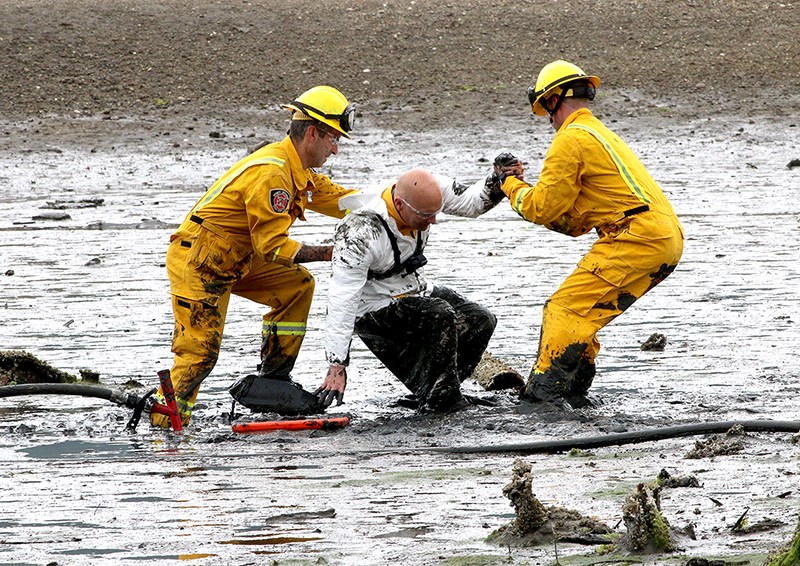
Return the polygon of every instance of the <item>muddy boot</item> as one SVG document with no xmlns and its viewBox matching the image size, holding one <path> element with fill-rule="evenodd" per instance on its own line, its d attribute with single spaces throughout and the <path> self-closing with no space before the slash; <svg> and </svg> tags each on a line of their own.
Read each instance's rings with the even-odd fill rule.
<svg viewBox="0 0 800 566">
<path fill-rule="evenodd" d="M 595 407 L 603 403 L 601 400 L 594 396 L 589 396 L 588 392 L 592 384 L 596 371 L 595 364 L 581 359 L 574 371 L 568 373 L 566 380 L 568 384 L 568 391 L 564 397 L 571 406 L 576 409 L 587 407 Z"/>
<path fill-rule="evenodd" d="M 402 397 L 397 400 L 390 405 L 396 407 L 401 407 L 415 410 L 419 409 L 420 403 L 419 399 L 415 394 L 410 394 Z"/>
<path fill-rule="evenodd" d="M 290 375 L 294 367 L 296 360 L 296 356 L 286 354 L 285 350 L 282 346 L 280 339 L 281 337 L 277 335 L 277 330 L 273 329 L 271 333 L 262 339 L 260 356 L 261 360 L 257 367 L 257 377 L 288 381 L 292 382 Z"/>
<path fill-rule="evenodd" d="M 440 400 L 434 400 L 432 403 L 430 399 L 424 403 L 420 404 L 418 411 L 421 413 L 451 413 L 459 411 L 472 406 L 469 400 L 460 394 L 458 399 Z"/>
<path fill-rule="evenodd" d="M 573 409 L 590 408 L 594 408 L 603 404 L 602 400 L 599 397 L 587 394 L 581 395 L 568 394 L 564 399 Z"/>
<path fill-rule="evenodd" d="M 419 407 L 420 412 L 451 412 L 462 409 L 469 405 L 469 401 L 465 399 L 460 390 L 460 383 L 455 379 L 450 376 L 443 376 L 435 382 Z"/>
<path fill-rule="evenodd" d="M 545 402 L 559 409 L 570 410 L 571 406 L 566 398 L 568 394 L 568 390 L 564 381 L 563 372 L 554 371 L 552 367 L 543 373 L 537 374 L 532 371 L 525 387 L 520 390 L 520 399 L 531 402 Z"/>
</svg>

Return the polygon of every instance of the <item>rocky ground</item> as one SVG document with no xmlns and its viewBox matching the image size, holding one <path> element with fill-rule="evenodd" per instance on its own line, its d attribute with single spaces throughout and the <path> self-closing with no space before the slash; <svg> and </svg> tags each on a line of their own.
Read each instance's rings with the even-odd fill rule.
<svg viewBox="0 0 800 566">
<path fill-rule="evenodd" d="M 796 115 L 798 107 L 797 78 L 800 74 L 800 51 L 795 35 L 800 26 L 800 11 L 796 2 L 755 2 L 747 0 L 684 0 L 671 2 L 614 0 L 590 1 L 468 0 L 347 1 L 201 0 L 187 4 L 137 0 L 62 0 L 57 5 L 39 0 L 9 0 L 0 4 L 0 119 L 5 121 L 54 115 L 85 116 L 156 115 L 190 121 L 201 116 L 227 116 L 231 119 L 283 126 L 282 114 L 256 112 L 275 108 L 311 86 L 327 83 L 339 88 L 361 108 L 361 119 L 377 127 L 422 130 L 444 125 L 477 124 L 512 115 L 527 120 L 526 90 L 543 64 L 562 57 L 603 78 L 602 101 L 635 112 L 680 105 L 679 120 L 709 113 Z"/>
</svg>

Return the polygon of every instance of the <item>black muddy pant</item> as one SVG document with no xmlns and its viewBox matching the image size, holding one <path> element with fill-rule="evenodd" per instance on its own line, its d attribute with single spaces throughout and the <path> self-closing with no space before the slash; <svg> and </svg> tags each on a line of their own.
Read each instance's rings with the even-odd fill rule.
<svg viewBox="0 0 800 566">
<path fill-rule="evenodd" d="M 445 287 L 435 287 L 431 296 L 409 296 L 393 301 L 390 305 L 365 315 L 356 322 L 355 331 L 365 344 L 386 367 L 418 397 L 421 407 L 437 411 L 446 411 L 463 400 L 459 384 L 472 374 L 487 346 L 496 325 L 496 317 L 484 307 L 469 301 L 457 293 Z"/>
</svg>

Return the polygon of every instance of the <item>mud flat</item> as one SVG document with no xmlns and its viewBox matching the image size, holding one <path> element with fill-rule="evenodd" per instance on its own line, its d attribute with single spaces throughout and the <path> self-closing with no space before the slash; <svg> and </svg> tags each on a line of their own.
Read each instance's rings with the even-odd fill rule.
<svg viewBox="0 0 800 566">
<path fill-rule="evenodd" d="M 622 432 L 674 424 L 737 419 L 799 420 L 796 350 L 800 208 L 797 203 L 798 169 L 787 168 L 797 149 L 787 142 L 792 130 L 782 121 L 725 119 L 689 121 L 621 116 L 615 124 L 667 191 L 687 231 L 686 253 L 675 274 L 601 334 L 603 346 L 594 391 L 606 404 L 572 415 L 545 412 L 469 383 L 470 392 L 495 399 L 497 406 L 474 408 L 449 417 L 420 416 L 391 404 L 406 391 L 357 342 L 344 409 L 353 423 L 340 432 L 286 432 L 234 436 L 224 416 L 231 409 L 226 387 L 256 364 L 261 311 L 244 301 L 232 301 L 221 360 L 202 390 L 194 423 L 180 440 L 140 427 L 135 434 L 124 433 L 128 412 L 95 400 L 46 396 L 0 400 L 0 478 L 0 563 L 28 564 L 143 563 L 182 558 L 209 565 L 258 562 L 352 564 L 553 564 L 589 564 L 610 560 L 591 547 L 567 543 L 532 547 L 499 547 L 487 541 L 488 534 L 514 519 L 514 511 L 503 494 L 517 454 L 440 454 L 417 452 L 415 448 L 497 444 Z M 105 385 L 120 387 L 131 379 L 152 387 L 158 369 L 169 366 L 171 322 L 163 261 L 169 233 L 215 176 L 259 139 L 280 136 L 278 130 L 215 127 L 223 136 L 175 122 L 164 137 L 131 121 L 119 120 L 117 137 L 99 135 L 110 121 L 49 118 L 1 154 L 0 341 L 4 349 L 26 351 L 72 375 L 95 370 Z M 684 438 L 580 453 L 530 456 L 532 489 L 545 506 L 567 507 L 622 532 L 622 505 L 635 486 L 667 470 L 672 476 L 695 475 L 700 486 L 663 489 L 660 501 L 665 518 L 681 532 L 676 552 L 624 560 L 682 565 L 691 557 L 722 557 L 737 564 L 760 564 L 768 552 L 789 540 L 797 522 L 798 449 L 790 434 L 753 433 L 741 437 L 741 451 L 687 460 L 698 438 Z M 500 322 L 488 349 L 525 375 L 533 360 L 542 304 L 590 245 L 590 237 L 574 240 L 523 223 L 505 204 L 478 220 L 445 218 L 435 227 L 429 248 L 428 274 L 492 308 Z M 365 188 L 417 165 L 469 180 L 485 175 L 488 161 L 501 150 L 515 150 L 535 176 L 550 134 L 545 128 L 512 122 L 414 134 L 367 128 L 325 168 L 339 182 Z M 312 389 L 323 379 L 322 324 L 328 274 L 325 265 L 314 265 L 318 293 L 295 379 Z M 312 217 L 295 231 L 297 238 L 314 244 L 330 239 L 334 223 Z M 733 527 L 746 510 L 749 524 L 771 524 L 767 530 L 734 532 Z M 667 337 L 663 351 L 639 348 L 655 332 Z M 66 141 L 46 135 L 55 129 L 74 132 Z M 96 204 L 52 209 L 51 202 Z M 70 218 L 41 218 L 56 209 Z"/>
</svg>

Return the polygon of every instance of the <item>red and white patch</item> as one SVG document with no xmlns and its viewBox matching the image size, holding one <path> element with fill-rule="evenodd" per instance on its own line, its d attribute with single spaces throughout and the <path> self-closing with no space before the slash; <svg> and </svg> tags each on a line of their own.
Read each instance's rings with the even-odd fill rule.
<svg viewBox="0 0 800 566">
<path fill-rule="evenodd" d="M 291 200 L 289 192 L 284 189 L 272 189 L 270 192 L 270 203 L 274 212 L 279 213 L 283 213 L 287 211 Z"/>
</svg>

